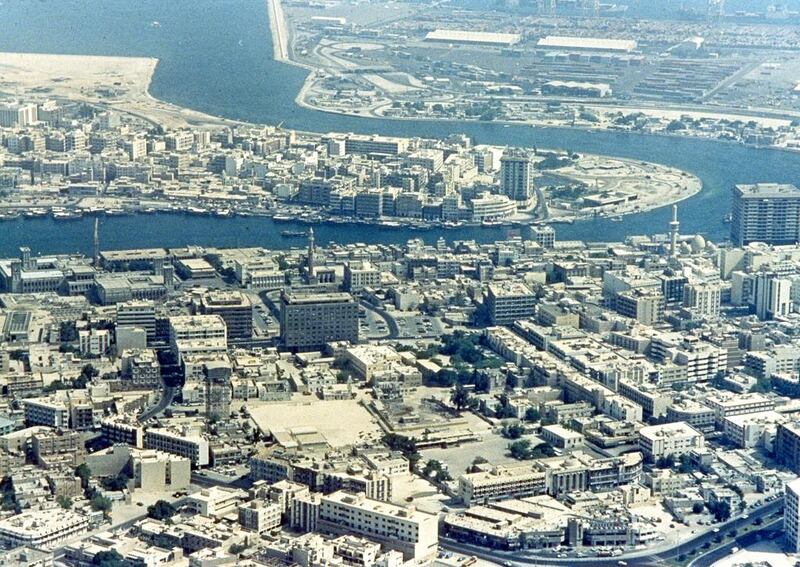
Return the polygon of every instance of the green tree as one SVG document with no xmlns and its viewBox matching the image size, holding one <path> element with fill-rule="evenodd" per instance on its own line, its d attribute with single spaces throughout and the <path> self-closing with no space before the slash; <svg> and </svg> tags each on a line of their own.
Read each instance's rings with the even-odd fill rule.
<svg viewBox="0 0 800 567">
<path fill-rule="evenodd" d="M 524 460 L 528 459 L 531 451 L 531 442 L 526 439 L 522 439 L 513 442 L 508 445 L 508 449 L 512 457 L 518 460 Z"/>
<path fill-rule="evenodd" d="M 394 433 L 389 433 L 384 436 L 383 441 L 391 450 L 401 452 L 405 458 L 409 461 L 409 468 L 412 472 L 421 458 L 414 439 Z"/>
<path fill-rule="evenodd" d="M 72 342 L 78 340 L 78 334 L 76 325 L 76 321 L 70 320 L 68 321 L 61 321 L 59 329 L 59 334 L 60 342 Z"/>
<path fill-rule="evenodd" d="M 509 444 L 508 449 L 512 457 L 518 460 L 525 460 L 545 458 L 555 456 L 555 452 L 551 446 L 545 443 L 533 446 L 529 440 L 525 439 L 520 439 Z"/>
<path fill-rule="evenodd" d="M 167 520 L 173 517 L 177 513 L 177 509 L 169 502 L 162 500 L 158 500 L 155 504 L 148 506 L 147 511 L 149 517 L 161 521 Z"/>
<path fill-rule="evenodd" d="M 519 439 L 523 435 L 525 428 L 519 423 L 515 423 L 504 426 L 501 431 L 501 435 L 509 439 Z"/>
<path fill-rule="evenodd" d="M 241 543 L 238 543 L 231 545 L 229 549 L 229 552 L 234 555 L 238 555 L 246 550 L 248 546 L 245 544 Z"/>
<path fill-rule="evenodd" d="M 68 510 L 72 508 L 73 502 L 71 498 L 64 495 L 62 495 L 57 498 L 57 503 L 64 509 Z"/>
<path fill-rule="evenodd" d="M 122 556 L 115 550 L 111 550 L 107 551 L 101 551 L 94 556 L 91 564 L 99 567 L 128 567 L 127 563 Z"/>
<path fill-rule="evenodd" d="M 90 505 L 93 510 L 97 511 L 101 511 L 107 517 L 112 508 L 112 504 L 111 500 L 105 497 L 98 493 L 95 493 L 90 500 Z"/>
<path fill-rule="evenodd" d="M 717 521 L 722 522 L 726 521 L 730 518 L 731 514 L 731 509 L 730 504 L 726 501 L 720 501 L 708 506 Z"/>
<path fill-rule="evenodd" d="M 532 407 L 527 408 L 524 416 L 524 420 L 530 422 L 538 422 L 541 418 L 539 411 Z"/>
<path fill-rule="evenodd" d="M 515 418 L 517 417 L 517 412 L 511 405 L 510 400 L 507 394 L 504 393 L 499 396 L 499 404 L 495 411 L 496 417 L 500 419 Z"/>
<path fill-rule="evenodd" d="M 126 489 L 131 478 L 123 471 L 114 477 L 109 477 L 101 479 L 101 484 L 106 490 L 115 491 L 120 491 Z"/>
<path fill-rule="evenodd" d="M 461 411 L 470 406 L 471 397 L 469 393 L 463 385 L 458 384 L 453 391 L 450 398 L 450 402 L 455 406 L 458 411 Z"/>
<path fill-rule="evenodd" d="M 83 463 L 75 469 L 75 476 L 80 478 L 82 487 L 85 491 L 88 488 L 91 475 L 91 471 L 89 467 L 86 463 Z"/>
</svg>

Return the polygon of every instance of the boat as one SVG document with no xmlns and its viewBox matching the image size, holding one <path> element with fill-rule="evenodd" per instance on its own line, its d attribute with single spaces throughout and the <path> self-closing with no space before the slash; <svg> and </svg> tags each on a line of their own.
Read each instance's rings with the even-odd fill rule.
<svg viewBox="0 0 800 567">
<path fill-rule="evenodd" d="M 40 208 L 33 208 L 23 212 L 23 216 L 30 218 L 34 218 L 43 217 L 47 215 L 47 210 Z"/>
<path fill-rule="evenodd" d="M 109 208 L 104 211 L 107 216 L 122 216 L 127 214 L 128 213 L 124 210 L 119 208 Z"/>
<path fill-rule="evenodd" d="M 298 231 L 286 230 L 281 232 L 281 236 L 287 238 L 296 238 L 305 237 L 307 236 L 307 232 L 303 231 Z"/>
<path fill-rule="evenodd" d="M 75 211 L 68 211 L 64 210 L 62 211 L 54 211 L 52 216 L 54 220 L 78 220 L 83 217 L 81 214 Z"/>
<path fill-rule="evenodd" d="M 622 222 L 623 218 L 621 215 L 618 215 L 610 217 L 610 220 L 613 222 Z"/>
<path fill-rule="evenodd" d="M 732 223 L 732 213 L 727 213 L 723 218 L 723 223 L 728 224 Z"/>
<path fill-rule="evenodd" d="M 222 209 L 214 211 L 214 215 L 217 217 L 223 218 L 227 218 L 232 216 L 232 213 L 230 209 Z"/>
<path fill-rule="evenodd" d="M 14 220 L 19 218 L 20 217 L 20 213 L 15 211 L 11 211 L 7 212 L 4 212 L 0 213 L 0 221 L 9 220 Z"/>
</svg>

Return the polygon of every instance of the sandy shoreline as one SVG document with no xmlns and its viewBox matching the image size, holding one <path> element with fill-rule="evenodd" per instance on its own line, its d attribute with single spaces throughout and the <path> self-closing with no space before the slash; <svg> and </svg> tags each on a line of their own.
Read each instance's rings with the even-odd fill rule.
<svg viewBox="0 0 800 567">
<path fill-rule="evenodd" d="M 184 108 L 159 100 L 149 94 L 149 90 L 158 61 L 154 58 L 95 56 L 1 52 L 0 57 L 0 91 L 15 97 L 28 97 L 34 94 L 39 98 L 51 98 L 78 101 L 124 112 L 166 129 L 174 129 L 192 126 L 205 127 L 215 127 L 238 123 L 223 118 Z"/>
<path fill-rule="evenodd" d="M 289 57 L 288 32 L 285 18 L 282 7 L 281 0 L 267 0 L 269 18 L 269 25 L 271 32 L 273 47 L 273 58 L 277 61 L 285 63 L 289 63 Z"/>
</svg>

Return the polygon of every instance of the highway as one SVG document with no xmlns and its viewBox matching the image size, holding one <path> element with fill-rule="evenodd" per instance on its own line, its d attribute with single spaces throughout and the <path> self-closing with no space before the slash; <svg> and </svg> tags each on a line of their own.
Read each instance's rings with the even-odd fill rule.
<svg viewBox="0 0 800 567">
<path fill-rule="evenodd" d="M 730 554 L 734 547 L 743 548 L 754 544 L 766 538 L 776 538 L 782 536 L 782 517 L 775 520 L 764 525 L 761 529 L 750 532 L 704 554 L 698 557 L 688 564 L 688 567 L 709 567 L 717 561 Z"/>
<path fill-rule="evenodd" d="M 739 530 L 760 518 L 764 518 L 780 510 L 784 500 L 780 498 L 757 509 L 736 517 L 715 526 L 716 531 L 710 530 L 693 536 L 675 545 L 666 544 L 650 549 L 634 551 L 615 557 L 569 557 L 561 558 L 544 554 L 539 550 L 518 550 L 509 552 L 490 549 L 463 543 L 444 537 L 440 538 L 440 546 L 447 550 L 502 564 L 509 564 L 513 567 L 526 565 L 559 566 L 585 565 L 595 567 L 610 567 L 624 564 L 631 567 L 638 566 L 650 566 L 664 564 L 668 561 L 674 561 L 683 556 L 687 557 L 704 549 L 704 545 L 712 546 L 714 538 L 733 529 Z M 702 567 L 711 563 L 697 563 L 697 567 Z M 730 549 L 737 545 L 735 541 L 730 544 Z"/>
</svg>

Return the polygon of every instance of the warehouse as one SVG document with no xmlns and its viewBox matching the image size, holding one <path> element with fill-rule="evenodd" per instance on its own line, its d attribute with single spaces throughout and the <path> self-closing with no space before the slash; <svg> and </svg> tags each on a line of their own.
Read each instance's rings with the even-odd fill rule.
<svg viewBox="0 0 800 567">
<path fill-rule="evenodd" d="M 446 30 L 438 29 L 428 33 L 425 38 L 426 41 L 433 42 L 456 43 L 504 47 L 508 47 L 517 44 L 522 40 L 520 34 L 513 34 L 482 32 L 465 31 L 461 30 Z"/>
<path fill-rule="evenodd" d="M 633 52 L 637 47 L 637 42 L 633 40 L 623 40 L 585 37 L 551 36 L 547 36 L 540 39 L 537 43 L 537 47 L 548 49 L 615 52 Z"/>
<path fill-rule="evenodd" d="M 592 83 L 568 81 L 549 81 L 542 86 L 541 91 L 543 95 L 558 96 L 568 96 L 581 97 L 602 98 L 612 96 L 612 90 L 609 84 L 605 83 Z"/>
</svg>

